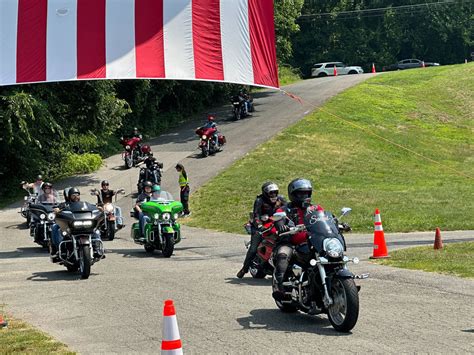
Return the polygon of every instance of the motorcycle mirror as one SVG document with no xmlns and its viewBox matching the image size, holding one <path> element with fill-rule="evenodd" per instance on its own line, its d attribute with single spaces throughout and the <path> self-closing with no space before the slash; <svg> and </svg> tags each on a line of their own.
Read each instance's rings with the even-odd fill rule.
<svg viewBox="0 0 474 355">
<path fill-rule="evenodd" d="M 352 208 L 347 207 L 343 207 L 341 210 L 341 214 L 343 214 L 340 216 L 344 216 L 346 215 L 352 211 Z"/>
<path fill-rule="evenodd" d="M 118 193 L 123 194 L 125 194 L 125 190 L 122 188 L 118 190 Z"/>
<path fill-rule="evenodd" d="M 286 213 L 284 212 L 276 212 L 275 214 L 274 212 L 272 219 L 273 217 L 273 221 L 275 221 L 275 222 L 280 220 L 286 218 Z"/>
</svg>

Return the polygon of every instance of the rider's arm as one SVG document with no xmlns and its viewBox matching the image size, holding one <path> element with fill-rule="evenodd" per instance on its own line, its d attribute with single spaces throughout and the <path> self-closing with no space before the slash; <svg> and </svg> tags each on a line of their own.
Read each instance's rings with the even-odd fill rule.
<svg viewBox="0 0 474 355">
<path fill-rule="evenodd" d="M 263 200 L 259 197 L 258 196 L 254 203 L 253 212 L 253 218 L 255 227 L 257 227 L 262 224 L 261 217 L 261 213 L 263 201 L 261 201 Z"/>
</svg>

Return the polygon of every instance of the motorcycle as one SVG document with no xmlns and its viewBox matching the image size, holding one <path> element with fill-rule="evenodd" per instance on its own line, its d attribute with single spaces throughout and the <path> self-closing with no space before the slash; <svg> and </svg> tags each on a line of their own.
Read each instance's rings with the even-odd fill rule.
<svg viewBox="0 0 474 355">
<path fill-rule="evenodd" d="M 109 203 L 104 203 L 100 191 L 96 189 L 91 189 L 91 195 L 98 197 L 101 205 L 103 209 L 103 223 L 99 224 L 99 229 L 101 236 L 101 238 L 105 238 L 110 241 L 114 239 L 116 232 L 124 227 L 124 225 L 120 207 L 116 206 L 117 202 L 117 198 L 118 194 L 123 194 L 125 193 L 124 189 L 120 189 L 115 192 L 115 204 Z"/>
<path fill-rule="evenodd" d="M 22 187 L 27 193 L 29 195 L 24 196 L 24 201 L 23 205 L 20 210 L 20 212 L 21 216 L 25 218 L 27 226 L 30 226 L 31 218 L 30 208 L 29 210 L 30 205 L 36 203 L 37 195 L 33 190 L 33 189 L 26 187 L 27 182 L 23 181 L 21 183 Z"/>
<path fill-rule="evenodd" d="M 154 161 L 149 167 L 140 167 L 139 177 L 137 185 L 137 190 L 140 195 L 143 191 L 143 183 L 147 181 L 151 182 L 155 185 L 161 185 L 163 163 L 158 162 Z"/>
<path fill-rule="evenodd" d="M 274 269 L 269 260 L 271 259 L 274 247 L 275 247 L 278 235 L 274 224 L 273 218 L 266 215 L 262 215 L 261 219 L 263 223 L 261 231 L 256 232 L 261 235 L 262 239 L 257 248 L 257 253 L 255 257 L 252 261 L 249 267 L 249 271 L 252 277 L 259 279 L 265 278 L 266 275 L 272 275 Z M 253 214 L 251 211 L 250 216 L 250 221 L 244 227 L 248 234 L 252 235 L 251 226 L 253 218 Z M 249 240 L 245 244 L 248 250 L 251 243 Z"/>
<path fill-rule="evenodd" d="M 39 195 L 35 202 L 30 204 L 29 209 L 31 215 L 30 230 L 30 235 L 36 243 L 44 248 L 48 248 L 52 233 L 52 227 L 55 223 L 55 214 L 53 210 L 60 202 L 59 194 L 55 189 L 52 192 L 54 198 L 48 202 L 42 202 L 42 194 Z"/>
<path fill-rule="evenodd" d="M 198 149 L 201 149 L 202 157 L 206 157 L 210 155 L 210 154 L 214 154 L 222 150 L 222 148 L 226 143 L 226 138 L 222 134 L 218 134 L 218 138 L 217 147 L 215 140 L 213 136 L 217 130 L 217 128 L 208 128 L 200 127 L 196 129 L 195 133 L 200 137 L 200 141 L 198 145 Z"/>
<path fill-rule="evenodd" d="M 236 95 L 232 97 L 231 96 L 232 110 L 232 115 L 233 117 L 236 121 L 246 117 L 250 114 L 249 113 L 254 111 L 253 100 L 250 96 L 240 97 L 242 96 Z M 245 105 L 247 102 L 248 108 L 248 113 Z"/>
<path fill-rule="evenodd" d="M 181 241 L 181 236 L 180 225 L 177 221 L 183 209 L 181 202 L 175 201 L 170 193 L 162 190 L 160 194 L 159 198 L 145 202 L 141 206 L 143 213 L 150 218 L 145 225 L 145 235 L 142 239 L 138 222 L 134 223 L 131 230 L 131 236 L 136 244 L 143 245 L 146 252 L 151 253 L 156 249 L 162 251 L 163 256 L 169 258 L 173 254 L 175 245 Z M 135 213 L 132 209 L 131 216 L 135 218 Z"/>
<path fill-rule="evenodd" d="M 325 211 L 320 207 L 312 206 L 306 210 L 303 225 L 291 227 L 289 232 L 281 233 L 280 237 L 306 231 L 308 235 L 308 241 L 296 247 L 294 261 L 287 271 L 283 285 L 285 289 L 286 296 L 284 300 L 275 300 L 277 306 L 284 312 L 294 312 L 298 310 L 313 315 L 324 313 L 328 314 L 329 321 L 336 330 L 342 332 L 349 332 L 356 324 L 359 312 L 359 294 L 360 286 L 356 286 L 354 279 L 362 279 L 367 278 L 369 274 L 355 275 L 349 271 L 347 265 L 350 261 L 357 265 L 360 260 L 356 257 L 351 259 L 343 254 L 346 248 L 343 231 L 349 231 L 350 227 L 346 224 L 339 224 L 338 220 L 332 214 Z M 274 221 L 286 217 L 285 212 L 278 212 L 272 216 Z M 343 208 L 341 218 L 350 212 L 351 208 Z M 276 281 L 273 277 L 272 286 L 273 291 L 277 290 Z"/>
<path fill-rule="evenodd" d="M 63 239 L 59 244 L 58 251 L 59 264 L 65 266 L 69 272 L 73 272 L 80 271 L 82 279 L 87 279 L 90 275 L 92 265 L 100 260 L 104 257 L 104 247 L 97 231 L 100 224 L 103 223 L 104 214 L 98 210 L 96 206 L 87 202 L 78 202 L 70 203 L 65 209 L 56 214 L 56 222 L 62 231 Z M 52 262 L 57 262 L 53 258 Z"/>
<path fill-rule="evenodd" d="M 124 147 L 124 151 L 122 153 L 122 158 L 124 161 L 126 168 L 130 168 L 136 165 L 144 160 L 148 155 L 151 151 L 151 146 L 147 145 L 140 146 L 139 144 L 142 140 L 141 134 L 139 137 L 135 137 L 127 138 L 121 137 L 120 144 Z"/>
</svg>

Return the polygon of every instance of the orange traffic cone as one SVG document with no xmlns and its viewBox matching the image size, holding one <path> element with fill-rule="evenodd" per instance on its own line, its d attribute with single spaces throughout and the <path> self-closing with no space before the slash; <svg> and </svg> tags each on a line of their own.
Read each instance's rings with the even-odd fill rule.
<svg viewBox="0 0 474 355">
<path fill-rule="evenodd" d="M 3 328 L 8 326 L 8 323 L 6 319 L 4 319 L 2 314 L 0 312 L 0 328 Z"/>
<path fill-rule="evenodd" d="M 374 237 L 373 256 L 370 257 L 370 259 L 389 258 L 384 236 L 383 226 L 382 225 L 380 213 L 378 209 L 376 209 L 374 219 Z"/>
<path fill-rule="evenodd" d="M 422 68 L 425 68 L 425 63 L 426 62 L 422 61 Z"/>
<path fill-rule="evenodd" d="M 441 237 L 440 228 L 437 227 L 436 230 L 435 234 L 434 249 L 442 249 L 443 247 L 442 239 Z"/>
<path fill-rule="evenodd" d="M 375 74 L 376 73 L 376 69 L 374 63 L 372 65 L 372 73 Z"/>
<path fill-rule="evenodd" d="M 335 65 L 334 66 L 333 75 L 335 76 L 339 75 L 337 73 L 337 69 Z"/>
<path fill-rule="evenodd" d="M 174 304 L 172 300 L 166 300 L 164 305 L 163 316 L 164 316 L 163 325 L 161 352 L 163 354 L 172 354 L 174 355 L 183 354 L 179 331 L 177 322 L 175 309 Z"/>
</svg>

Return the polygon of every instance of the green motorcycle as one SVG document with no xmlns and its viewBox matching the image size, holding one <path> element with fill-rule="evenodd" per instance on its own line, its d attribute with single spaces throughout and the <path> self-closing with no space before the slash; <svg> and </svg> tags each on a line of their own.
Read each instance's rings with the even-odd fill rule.
<svg viewBox="0 0 474 355">
<path fill-rule="evenodd" d="M 172 195 L 165 191 L 161 191 L 159 197 L 141 204 L 141 208 L 143 212 L 149 219 L 145 225 L 145 234 L 144 239 L 141 235 L 138 222 L 132 224 L 131 236 L 136 244 L 144 245 L 146 252 L 151 253 L 156 249 L 161 250 L 164 257 L 171 257 L 174 250 L 174 245 L 181 241 L 180 226 L 177 220 L 183 209 L 183 205 L 179 202 L 173 199 Z"/>
</svg>

